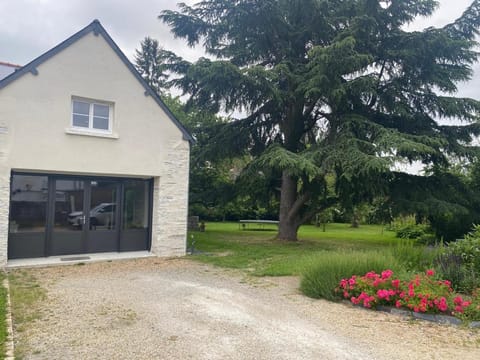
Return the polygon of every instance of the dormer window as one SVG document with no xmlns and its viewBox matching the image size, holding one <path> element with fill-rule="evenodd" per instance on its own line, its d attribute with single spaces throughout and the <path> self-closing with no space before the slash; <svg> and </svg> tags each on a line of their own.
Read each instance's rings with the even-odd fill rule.
<svg viewBox="0 0 480 360">
<path fill-rule="evenodd" d="M 105 102 L 81 99 L 72 99 L 72 128 L 80 130 L 92 131 L 106 133 L 112 133 L 112 111 L 113 105 Z"/>
</svg>

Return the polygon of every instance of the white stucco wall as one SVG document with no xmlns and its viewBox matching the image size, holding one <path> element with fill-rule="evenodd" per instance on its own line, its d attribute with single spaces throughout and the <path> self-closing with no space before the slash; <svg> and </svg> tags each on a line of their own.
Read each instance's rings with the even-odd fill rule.
<svg viewBox="0 0 480 360">
<path fill-rule="evenodd" d="M 37 67 L 38 75 L 26 74 L 0 90 L 0 264 L 5 264 L 8 209 L 9 176 L 12 169 L 26 171 L 154 178 L 156 188 L 153 206 L 153 222 L 152 251 L 164 256 L 185 254 L 185 250 L 188 185 L 189 145 L 178 128 L 151 97 L 145 96 L 143 87 L 102 37 L 90 33 Z M 72 97 L 81 97 L 113 103 L 113 138 L 96 137 L 70 134 Z"/>
</svg>

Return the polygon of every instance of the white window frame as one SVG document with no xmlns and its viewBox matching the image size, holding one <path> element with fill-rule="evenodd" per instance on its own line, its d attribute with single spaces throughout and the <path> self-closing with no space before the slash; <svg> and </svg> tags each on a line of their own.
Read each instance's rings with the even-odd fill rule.
<svg viewBox="0 0 480 360">
<path fill-rule="evenodd" d="M 113 103 L 102 101 L 84 98 L 76 97 L 72 97 L 71 105 L 70 124 L 71 128 L 69 129 L 75 132 L 82 132 L 102 135 L 109 135 L 113 134 Z M 88 127 L 75 126 L 73 121 L 73 117 L 74 113 L 73 111 L 74 107 L 74 102 L 89 103 Z M 108 130 L 102 129 L 98 129 L 93 127 L 93 117 L 94 105 L 108 106 Z M 86 115 L 84 114 L 77 114 L 80 115 Z"/>
</svg>

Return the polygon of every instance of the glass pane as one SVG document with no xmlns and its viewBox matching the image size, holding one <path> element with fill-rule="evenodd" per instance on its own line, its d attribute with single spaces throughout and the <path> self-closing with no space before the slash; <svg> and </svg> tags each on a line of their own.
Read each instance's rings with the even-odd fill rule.
<svg viewBox="0 0 480 360">
<path fill-rule="evenodd" d="M 109 130 L 109 120 L 105 118 L 94 117 L 93 120 L 93 127 L 94 129 L 105 130 Z"/>
<path fill-rule="evenodd" d="M 73 101 L 73 113 L 78 114 L 83 114 L 88 116 L 89 112 L 90 104 L 85 102 L 75 101 Z"/>
<path fill-rule="evenodd" d="M 83 214 L 84 184 L 84 180 L 56 180 L 55 184 L 56 188 L 55 201 L 54 230 L 57 231 L 75 231 L 83 229 L 84 219 Z"/>
<path fill-rule="evenodd" d="M 125 190 L 124 197 L 125 201 L 124 205 L 123 224 L 123 229 L 144 229 L 148 228 L 149 191 L 149 185 L 148 181 L 138 180 L 130 180 L 125 183 Z"/>
<path fill-rule="evenodd" d="M 42 232 L 45 230 L 46 218 L 46 212 L 48 189 L 48 178 L 45 176 L 23 175 L 13 175 L 11 187 L 11 201 L 9 229 L 10 233 L 25 232 Z"/>
<path fill-rule="evenodd" d="M 109 107 L 108 105 L 94 104 L 94 116 L 96 116 L 108 118 L 109 116 Z"/>
<path fill-rule="evenodd" d="M 84 115 L 73 114 L 73 126 L 80 127 L 84 127 L 88 128 L 89 126 L 89 117 Z"/>
<path fill-rule="evenodd" d="M 116 214 L 117 208 L 116 204 L 117 188 L 117 182 L 100 180 L 96 181 L 91 181 L 91 199 L 90 222 L 90 230 L 116 230 Z"/>
</svg>

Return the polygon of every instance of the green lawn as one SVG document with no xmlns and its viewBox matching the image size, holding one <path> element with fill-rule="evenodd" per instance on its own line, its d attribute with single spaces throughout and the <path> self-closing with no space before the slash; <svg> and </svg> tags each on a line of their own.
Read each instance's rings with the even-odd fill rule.
<svg viewBox="0 0 480 360">
<path fill-rule="evenodd" d="M 382 226 L 376 225 L 363 225 L 356 229 L 351 228 L 349 224 L 329 224 L 324 232 L 319 228 L 307 225 L 300 228 L 299 235 L 299 241 L 295 243 L 280 242 L 274 239 L 276 234 L 276 227 L 270 225 L 269 230 L 260 230 L 253 225 L 247 230 L 240 230 L 237 223 L 207 223 L 205 232 L 191 232 L 189 243 L 194 236 L 196 249 L 203 253 L 193 257 L 200 261 L 213 264 L 217 266 L 241 269 L 258 276 L 269 275 L 299 275 L 308 266 L 322 258 L 353 252 L 364 252 L 381 253 L 387 249 L 395 242 L 395 236 L 393 232 L 383 230 Z"/>
<path fill-rule="evenodd" d="M 5 344 L 8 335 L 6 325 L 7 298 L 7 289 L 3 286 L 3 282 L 5 275 L 2 271 L 0 274 L 0 354 L 1 354 L 0 358 L 3 358 L 5 351 Z"/>
<path fill-rule="evenodd" d="M 10 271 L 8 275 L 10 286 L 10 296 L 12 309 L 12 317 L 14 322 L 15 332 L 19 335 L 15 344 L 15 358 L 20 360 L 24 358 L 28 348 L 26 331 L 33 326 L 35 322 L 41 318 L 38 305 L 46 298 L 46 291 L 39 285 L 35 275 L 35 270 L 18 269 Z"/>
</svg>

